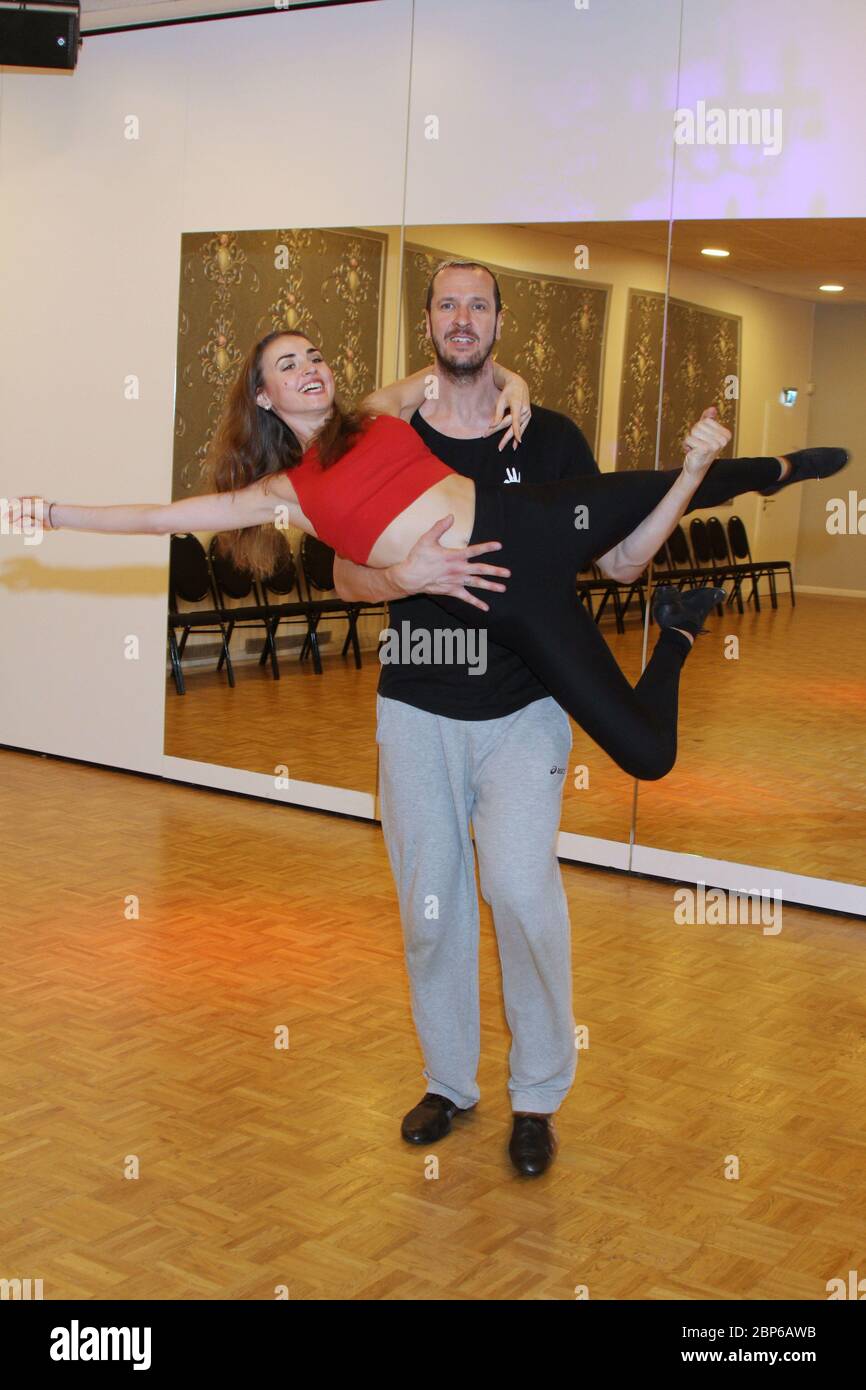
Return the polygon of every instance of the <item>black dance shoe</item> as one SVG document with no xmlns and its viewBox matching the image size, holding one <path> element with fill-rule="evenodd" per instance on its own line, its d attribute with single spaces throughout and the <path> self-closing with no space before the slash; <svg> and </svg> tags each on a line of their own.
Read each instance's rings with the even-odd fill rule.
<svg viewBox="0 0 866 1390">
<path fill-rule="evenodd" d="M 845 467 L 850 459 L 849 451 L 839 448 L 817 447 L 799 450 L 783 456 L 792 464 L 791 472 L 782 480 L 776 484 L 759 492 L 763 496 L 772 496 L 790 485 L 810 479 L 822 479 L 833 475 Z"/>
<path fill-rule="evenodd" d="M 534 1177 L 543 1174 L 551 1164 L 556 1151 L 557 1143 L 552 1124 L 552 1115 L 523 1112 L 514 1112 L 512 1136 L 509 1145 L 509 1156 L 514 1167 L 521 1175 Z"/>
<path fill-rule="evenodd" d="M 452 1119 L 455 1113 L 465 1113 L 452 1101 L 446 1097 L 436 1093 L 426 1093 L 422 1099 L 403 1119 L 401 1129 L 402 1138 L 411 1144 L 426 1144 L 435 1142 L 450 1132 Z"/>
<path fill-rule="evenodd" d="M 727 592 L 722 588 L 710 587 L 682 591 L 672 586 L 661 586 L 655 589 L 652 613 L 655 620 L 661 629 L 670 628 L 684 629 L 695 637 L 706 630 L 702 625 L 713 608 L 725 600 Z"/>
</svg>

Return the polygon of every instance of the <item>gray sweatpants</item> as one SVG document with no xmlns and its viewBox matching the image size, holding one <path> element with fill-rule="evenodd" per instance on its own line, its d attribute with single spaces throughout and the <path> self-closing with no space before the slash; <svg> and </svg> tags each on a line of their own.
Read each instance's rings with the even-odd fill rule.
<svg viewBox="0 0 866 1390">
<path fill-rule="evenodd" d="M 577 1066 L 571 998 L 570 923 L 556 850 L 562 793 L 572 742 L 569 720 L 553 698 L 542 699 L 509 716 L 481 721 L 451 720 L 381 696 L 377 697 L 380 805 L 385 839 L 398 894 L 414 1020 L 424 1058 L 427 1088 L 468 1109 L 480 1099 L 477 1077 L 480 1048 L 478 965 L 479 913 L 470 822 L 474 830 L 482 895 L 492 909 L 501 965 L 505 1010 L 511 1036 L 509 1093 L 513 1110 L 554 1113 L 568 1092 Z"/>
</svg>

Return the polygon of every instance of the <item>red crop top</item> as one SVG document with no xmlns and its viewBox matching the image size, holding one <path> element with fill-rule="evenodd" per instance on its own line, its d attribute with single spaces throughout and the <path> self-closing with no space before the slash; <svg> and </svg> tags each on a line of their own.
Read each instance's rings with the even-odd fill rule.
<svg viewBox="0 0 866 1390">
<path fill-rule="evenodd" d="M 344 455 L 327 469 L 321 469 L 316 443 L 305 452 L 299 464 L 284 471 L 296 490 L 299 505 L 318 535 L 340 555 L 365 565 L 375 542 L 392 520 L 428 489 L 455 471 L 435 457 L 412 426 L 398 418 L 382 415 L 372 420 Z"/>
</svg>

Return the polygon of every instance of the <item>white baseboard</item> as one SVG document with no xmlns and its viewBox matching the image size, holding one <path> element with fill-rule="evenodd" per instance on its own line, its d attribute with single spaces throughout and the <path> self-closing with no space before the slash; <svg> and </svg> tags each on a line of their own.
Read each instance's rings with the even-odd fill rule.
<svg viewBox="0 0 866 1390">
<path fill-rule="evenodd" d="M 293 779 L 289 768 L 288 787 L 276 788 L 275 776 L 216 764 L 211 764 L 165 755 L 163 759 L 163 776 L 170 779 L 204 787 L 244 794 L 297 806 L 323 810 L 366 819 L 374 820 L 375 799 L 373 795 L 363 792 Z"/>
<path fill-rule="evenodd" d="M 785 902 L 828 909 L 851 915 L 866 917 L 866 887 L 763 867 L 656 849 L 635 844 L 632 862 L 633 871 L 693 883 L 702 882 L 706 885 L 746 893 L 762 893 L 770 897 L 777 895 Z"/>
<path fill-rule="evenodd" d="M 623 869 L 661 879 L 750 893 L 778 894 L 783 902 L 821 908 L 866 918 L 866 887 L 759 866 L 634 844 L 629 864 L 629 845 L 562 832 L 559 837 L 558 853 L 562 860 Z"/>
<path fill-rule="evenodd" d="M 557 855 L 563 861 L 587 864 L 627 871 L 629 866 L 630 846 L 628 842 L 617 841 L 561 831 L 558 837 Z"/>
</svg>

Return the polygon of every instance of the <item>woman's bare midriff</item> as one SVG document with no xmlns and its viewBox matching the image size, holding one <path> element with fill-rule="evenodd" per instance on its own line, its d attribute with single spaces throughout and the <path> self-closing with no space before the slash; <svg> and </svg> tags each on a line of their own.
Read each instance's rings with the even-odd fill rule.
<svg viewBox="0 0 866 1390">
<path fill-rule="evenodd" d="M 474 525 L 475 511 L 475 487 L 472 480 L 455 473 L 435 484 L 417 498 L 390 523 L 375 541 L 366 562 L 370 567 L 383 568 L 403 561 L 421 536 L 446 515 L 453 514 L 453 525 L 439 538 L 439 543 L 446 548 L 462 548 L 468 546 Z"/>
<path fill-rule="evenodd" d="M 444 478 L 420 495 L 391 522 L 376 539 L 366 562 L 370 567 L 385 568 L 404 560 L 420 537 L 446 515 L 453 514 L 454 522 L 439 540 L 446 548 L 462 548 L 468 545 L 474 525 L 475 507 L 475 489 L 473 481 L 455 473 Z M 294 487 L 284 472 L 270 479 L 270 490 L 288 504 L 290 523 L 312 536 L 316 535 L 313 525 L 301 510 Z M 497 537 L 484 537 L 493 541 Z"/>
</svg>

